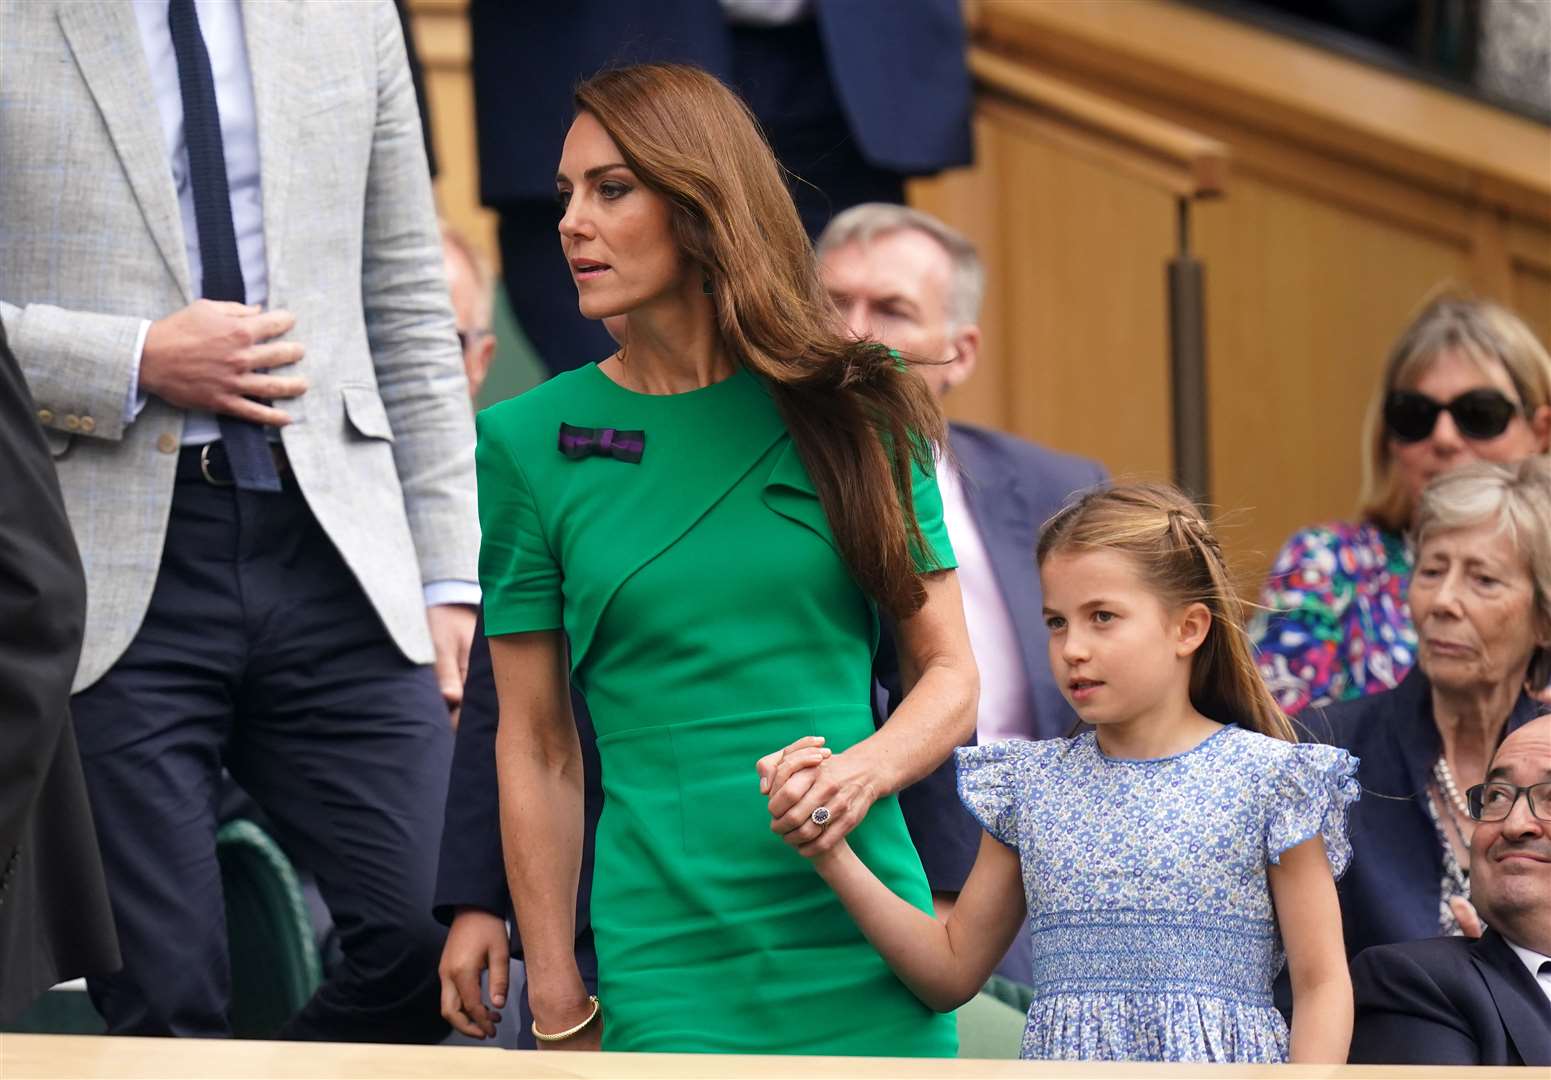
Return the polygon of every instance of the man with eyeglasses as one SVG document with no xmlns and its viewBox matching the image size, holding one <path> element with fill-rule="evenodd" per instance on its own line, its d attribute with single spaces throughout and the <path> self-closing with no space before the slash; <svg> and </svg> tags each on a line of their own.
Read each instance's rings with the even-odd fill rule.
<svg viewBox="0 0 1551 1080">
<path fill-rule="evenodd" d="M 443 256 L 449 292 L 471 400 L 477 400 L 497 349 L 497 341 L 491 330 L 494 304 L 494 287 L 493 276 L 485 260 L 463 235 L 443 221 L 441 228 Z"/>
<path fill-rule="evenodd" d="M 1551 715 L 1524 724 L 1501 743 L 1484 781 L 1467 792 L 1470 815 L 1477 821 L 1470 848 L 1471 899 L 1486 928 L 1479 938 L 1444 937 L 1373 947 L 1358 956 L 1352 967 L 1356 1012 L 1351 1063 L 1551 1066 Z"/>
</svg>

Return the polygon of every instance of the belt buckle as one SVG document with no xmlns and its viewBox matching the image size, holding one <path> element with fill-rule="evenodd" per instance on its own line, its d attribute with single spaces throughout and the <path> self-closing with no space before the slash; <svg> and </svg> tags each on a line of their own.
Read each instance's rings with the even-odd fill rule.
<svg viewBox="0 0 1551 1080">
<path fill-rule="evenodd" d="M 210 467 L 210 451 L 215 442 L 210 442 L 202 445 L 200 449 L 199 461 L 201 473 L 205 481 L 214 487 L 231 487 L 235 485 L 235 479 L 223 481 L 216 478 L 212 473 Z"/>
</svg>

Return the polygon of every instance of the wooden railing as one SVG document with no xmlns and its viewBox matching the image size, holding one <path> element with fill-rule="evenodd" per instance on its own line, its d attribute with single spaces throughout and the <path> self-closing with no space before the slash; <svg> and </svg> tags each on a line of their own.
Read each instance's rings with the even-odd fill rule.
<svg viewBox="0 0 1551 1080">
<path fill-rule="evenodd" d="M 1011 109 L 1027 127 L 1038 128 L 1044 138 L 1189 199 L 1222 194 L 1228 171 L 1228 152 L 1225 144 L 1040 72 L 981 46 L 970 49 L 969 64 L 979 90 L 978 107 L 983 110 Z"/>
</svg>

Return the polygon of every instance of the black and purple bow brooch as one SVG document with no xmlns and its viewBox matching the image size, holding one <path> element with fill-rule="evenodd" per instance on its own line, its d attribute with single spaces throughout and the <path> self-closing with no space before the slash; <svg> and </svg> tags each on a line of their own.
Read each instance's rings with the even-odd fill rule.
<svg viewBox="0 0 1551 1080">
<path fill-rule="evenodd" d="M 592 456 L 603 456 L 630 463 L 640 463 L 644 450 L 645 432 L 637 430 L 621 430 L 610 428 L 586 428 L 560 423 L 558 447 L 562 454 L 571 459 L 580 459 Z"/>
</svg>

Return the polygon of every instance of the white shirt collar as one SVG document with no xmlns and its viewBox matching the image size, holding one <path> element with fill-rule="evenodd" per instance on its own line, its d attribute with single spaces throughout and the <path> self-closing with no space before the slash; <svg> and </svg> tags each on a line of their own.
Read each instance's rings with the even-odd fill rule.
<svg viewBox="0 0 1551 1080">
<path fill-rule="evenodd" d="M 1551 955 L 1536 952 L 1530 949 L 1520 946 L 1504 938 L 1504 940 L 1524 964 L 1549 1000 L 1551 1000 L 1551 971 L 1543 975 L 1540 970 L 1542 965 L 1551 962 Z"/>
</svg>

